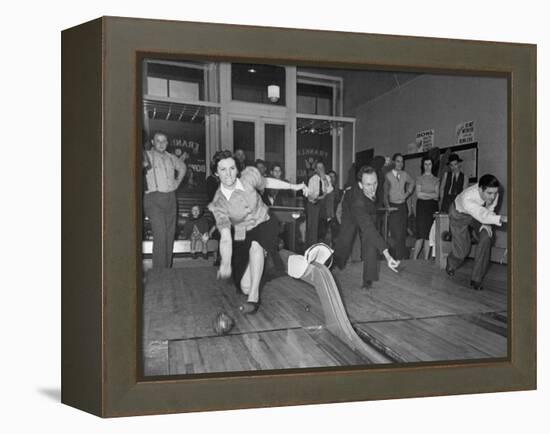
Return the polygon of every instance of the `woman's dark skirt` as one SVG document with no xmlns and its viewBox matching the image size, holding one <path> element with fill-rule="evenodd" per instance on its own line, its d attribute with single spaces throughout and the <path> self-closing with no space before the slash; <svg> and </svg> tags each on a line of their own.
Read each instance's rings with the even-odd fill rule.
<svg viewBox="0 0 550 434">
<path fill-rule="evenodd" d="M 428 200 L 418 199 L 416 203 L 416 238 L 425 240 L 429 239 L 429 235 L 434 219 L 434 213 L 438 211 L 438 201 L 431 199 Z"/>
<path fill-rule="evenodd" d="M 233 240 L 232 255 L 232 272 L 233 280 L 238 292 L 242 292 L 240 283 L 243 276 L 249 263 L 250 249 L 253 241 L 256 241 L 267 253 L 266 261 L 264 265 L 264 270 L 260 284 L 260 288 L 268 281 L 274 278 L 279 277 L 285 274 L 285 267 L 278 252 L 279 228 L 279 222 L 275 215 L 270 214 L 270 219 L 266 221 L 246 232 L 246 239 L 239 241 Z"/>
</svg>

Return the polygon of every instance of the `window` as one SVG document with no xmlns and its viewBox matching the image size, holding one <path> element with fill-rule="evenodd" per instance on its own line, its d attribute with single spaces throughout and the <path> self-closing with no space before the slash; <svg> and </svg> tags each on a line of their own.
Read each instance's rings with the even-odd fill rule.
<svg viewBox="0 0 550 434">
<path fill-rule="evenodd" d="M 301 83 L 297 83 L 297 113 L 323 115 L 330 116 L 334 115 L 333 110 L 333 97 L 334 92 L 332 87 Z"/>
<path fill-rule="evenodd" d="M 244 151 L 246 158 L 246 165 L 253 165 L 255 158 L 255 123 L 247 121 L 233 121 L 233 145 L 235 151 L 239 149 Z"/>
<path fill-rule="evenodd" d="M 296 172 L 297 182 L 307 182 L 313 174 L 316 162 L 323 162 L 327 172 L 332 169 L 333 153 L 333 144 L 332 127 L 329 121 L 321 121 L 299 118 L 297 128 L 297 150 L 296 155 L 297 159 L 296 166 Z"/>
<path fill-rule="evenodd" d="M 285 68 L 283 67 L 268 65 L 246 64 L 233 63 L 231 66 L 231 85 L 232 99 L 240 101 L 285 106 Z M 279 97 L 276 101 L 268 99 L 268 86 L 274 85 L 279 87 Z"/>
<path fill-rule="evenodd" d="M 284 169 L 285 165 L 285 126 L 280 124 L 268 124 L 266 123 L 264 127 L 265 131 L 265 159 L 270 167 L 272 163 L 279 163 Z"/>
<path fill-rule="evenodd" d="M 169 63 L 159 63 L 147 62 L 147 86 L 146 93 L 151 96 L 155 96 L 180 99 L 190 101 L 201 101 L 205 100 L 204 80 L 204 70 L 202 66 L 192 67 L 185 66 Z"/>
<path fill-rule="evenodd" d="M 143 137 L 145 150 L 150 147 L 152 137 L 156 131 L 162 131 L 168 137 L 168 151 L 186 162 L 187 170 L 184 179 L 177 192 L 178 197 L 183 197 L 191 192 L 202 193 L 205 189 L 205 181 L 210 149 L 215 148 L 219 140 L 219 117 L 220 109 L 217 102 L 218 70 L 213 64 L 188 61 L 179 61 L 159 59 L 144 60 L 143 103 L 144 116 L 143 121 Z"/>
</svg>

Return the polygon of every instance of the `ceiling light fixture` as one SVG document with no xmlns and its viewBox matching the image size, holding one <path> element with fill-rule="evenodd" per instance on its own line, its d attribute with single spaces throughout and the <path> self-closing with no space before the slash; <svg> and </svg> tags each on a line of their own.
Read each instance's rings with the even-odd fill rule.
<svg viewBox="0 0 550 434">
<path fill-rule="evenodd" d="M 268 89 L 268 99 L 273 103 L 279 102 L 278 101 L 280 97 L 280 87 L 277 85 L 269 85 L 267 91 Z"/>
</svg>

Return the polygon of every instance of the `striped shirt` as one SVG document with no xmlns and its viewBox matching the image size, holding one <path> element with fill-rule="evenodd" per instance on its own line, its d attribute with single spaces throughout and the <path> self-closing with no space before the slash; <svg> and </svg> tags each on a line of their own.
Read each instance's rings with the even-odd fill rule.
<svg viewBox="0 0 550 434">
<path fill-rule="evenodd" d="M 146 173 L 147 189 L 146 193 L 159 192 L 165 193 L 175 191 L 178 187 L 185 173 L 186 169 L 185 163 L 177 157 L 168 152 L 159 152 L 154 150 L 146 151 L 151 167 Z"/>
</svg>

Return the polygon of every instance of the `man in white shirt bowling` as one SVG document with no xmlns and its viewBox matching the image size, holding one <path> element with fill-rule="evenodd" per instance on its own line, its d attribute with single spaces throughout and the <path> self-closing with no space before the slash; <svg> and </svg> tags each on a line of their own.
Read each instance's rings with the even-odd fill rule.
<svg viewBox="0 0 550 434">
<path fill-rule="evenodd" d="M 482 290 L 482 282 L 488 268 L 493 234 L 492 225 L 500 226 L 507 221 L 507 216 L 496 214 L 494 210 L 498 202 L 500 184 L 497 178 L 489 173 L 480 178 L 479 183 L 469 187 L 457 196 L 449 210 L 449 220 L 452 239 L 452 250 L 447 259 L 446 271 L 449 276 L 454 276 L 456 269 L 460 267 L 471 249 L 471 242 L 470 227 L 479 239 L 476 252 L 470 285 L 476 290 Z"/>
</svg>

